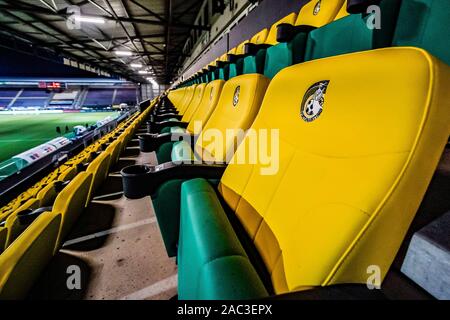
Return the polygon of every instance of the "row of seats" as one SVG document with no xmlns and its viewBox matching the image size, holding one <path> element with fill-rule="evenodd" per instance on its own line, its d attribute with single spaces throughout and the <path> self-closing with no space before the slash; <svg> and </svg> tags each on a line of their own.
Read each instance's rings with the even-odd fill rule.
<svg viewBox="0 0 450 320">
<path fill-rule="evenodd" d="M 258 73 L 263 74 L 267 77 L 272 78 L 281 70 L 290 65 L 330 56 L 347 53 L 386 47 L 411 45 L 419 47 L 432 47 L 430 52 L 447 63 L 450 61 L 450 55 L 445 45 L 440 39 L 448 37 L 449 33 L 448 28 L 440 28 L 440 23 L 448 19 L 445 15 L 448 5 L 447 1 L 419 0 L 364 1 L 361 5 L 358 1 L 352 1 L 348 6 L 347 1 L 327 0 L 321 0 L 317 11 L 318 2 L 313 0 L 304 5 L 298 14 L 292 13 L 276 22 L 268 29 L 264 29 L 240 44 L 196 73 L 179 85 L 188 86 L 193 84 L 206 83 L 212 80 L 219 79 L 227 80 L 241 74 Z M 373 3 L 379 5 L 380 11 L 387 14 L 381 14 L 377 11 L 367 11 Z M 368 24 L 373 24 L 375 28 L 368 28 Z"/>
<path fill-rule="evenodd" d="M 1 216 L 0 237 L 0 299 L 21 299 L 25 297 L 39 275 L 53 256 L 57 252 L 76 221 L 91 200 L 95 192 L 118 161 L 120 155 L 149 111 L 139 114 L 135 114 L 96 142 L 89 146 L 82 152 L 70 159 L 61 166 L 6 207 Z"/>
<path fill-rule="evenodd" d="M 245 55 L 239 57 L 245 70 L 245 59 L 255 61 L 256 69 L 233 77 L 216 79 L 210 70 L 168 92 L 152 109 L 149 123 L 152 134 L 148 139 L 165 141 L 156 148 L 158 163 L 199 161 L 206 165 L 211 162 L 226 164 L 225 173 L 214 179 L 173 177 L 162 183 L 151 197 L 168 255 L 178 257 L 179 299 L 244 299 L 307 290 L 318 287 L 350 283 L 366 284 L 368 266 L 377 265 L 384 279 L 427 188 L 450 135 L 448 93 L 450 32 L 444 29 L 450 10 L 450 3 L 436 0 L 347 0 L 314 0 L 303 6 L 298 15 L 292 14 L 274 25 L 282 25 L 265 33 L 278 35 L 277 42 L 245 44 Z M 252 136 L 241 138 L 239 132 L 249 130 L 277 130 L 279 147 L 278 171 L 269 175 L 260 174 L 265 163 L 227 164 L 230 155 L 235 159 L 246 159 Z M 369 29 L 366 22 L 375 14 L 365 14 L 366 9 L 376 2 L 381 10 L 382 29 Z M 202 135 L 214 128 L 228 138 L 220 150 Z M 167 141 L 162 136 L 192 136 L 195 143 Z M 227 56 L 229 68 L 235 58 L 236 49 Z M 249 48 L 258 48 L 256 54 L 251 56 Z M 201 122 L 204 126 L 199 130 L 195 122 Z M 219 73 L 226 67 L 218 63 Z"/>
</svg>

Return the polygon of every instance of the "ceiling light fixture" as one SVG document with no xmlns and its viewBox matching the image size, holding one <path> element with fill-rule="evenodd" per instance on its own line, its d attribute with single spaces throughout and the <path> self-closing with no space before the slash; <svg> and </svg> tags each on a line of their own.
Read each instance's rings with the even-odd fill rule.
<svg viewBox="0 0 450 320">
<path fill-rule="evenodd" d="M 105 23 L 105 19 L 96 17 L 82 16 L 75 15 L 74 18 L 76 21 L 90 23 L 103 24 Z"/>
<path fill-rule="evenodd" d="M 115 51 L 115 54 L 119 56 L 132 56 L 133 54 L 132 52 L 128 51 Z"/>
<path fill-rule="evenodd" d="M 129 65 L 131 66 L 129 67 L 136 68 L 142 68 L 143 65 L 139 63 L 133 63 Z"/>
<path fill-rule="evenodd" d="M 139 74 L 149 74 L 149 71 L 141 70 L 140 69 Z"/>
</svg>

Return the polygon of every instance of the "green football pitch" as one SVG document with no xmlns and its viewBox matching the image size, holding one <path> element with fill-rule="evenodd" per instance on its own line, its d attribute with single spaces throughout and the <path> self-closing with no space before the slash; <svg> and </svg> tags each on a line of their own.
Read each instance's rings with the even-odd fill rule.
<svg viewBox="0 0 450 320">
<path fill-rule="evenodd" d="M 57 125 L 61 128 L 62 134 L 65 134 L 65 128 L 67 125 L 70 131 L 77 125 L 94 124 L 98 121 L 110 116 L 114 117 L 118 114 L 114 112 L 99 112 L 97 113 L 74 113 L 19 115 L 0 115 L 0 162 L 4 161 L 15 155 L 60 136 L 56 130 Z"/>
</svg>

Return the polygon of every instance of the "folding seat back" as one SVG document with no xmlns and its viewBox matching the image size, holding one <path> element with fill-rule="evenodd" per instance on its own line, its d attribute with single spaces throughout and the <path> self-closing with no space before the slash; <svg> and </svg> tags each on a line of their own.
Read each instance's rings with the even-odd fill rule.
<svg viewBox="0 0 450 320">
<path fill-rule="evenodd" d="M 297 19 L 297 13 L 292 13 L 274 23 L 269 30 L 269 32 L 265 41 L 264 44 L 270 45 L 274 45 L 278 44 L 277 37 L 277 29 L 278 25 L 283 24 L 289 24 L 293 25 Z"/>
<path fill-rule="evenodd" d="M 347 10 L 347 0 L 345 0 L 339 11 L 334 18 L 334 20 L 338 20 L 349 15 L 348 11 Z M 329 22 L 322 24 L 324 25 L 328 23 L 330 23 Z"/>
<path fill-rule="evenodd" d="M 40 208 L 40 201 L 37 199 L 30 199 L 9 216 L 6 220 L 5 227 L 8 229 L 5 247 L 6 248 L 25 230 L 28 225 L 21 222 L 20 217 L 21 214 Z"/>
<path fill-rule="evenodd" d="M 0 300 L 11 300 L 24 299 L 35 282 L 52 257 L 55 248 L 61 221 L 61 214 L 49 212 L 45 212 L 38 217 L 0 256 L 0 286 Z"/>
<path fill-rule="evenodd" d="M 168 98 L 170 101 L 174 106 L 174 107 L 178 109 L 179 108 L 182 101 L 185 93 L 186 93 L 184 89 L 179 89 L 175 90 L 169 91 Z"/>
<path fill-rule="evenodd" d="M 216 107 L 203 129 L 195 145 L 195 151 L 203 160 L 215 162 L 224 162 L 229 152 L 234 152 L 237 142 L 237 138 L 240 131 L 249 129 L 258 111 L 265 92 L 269 83 L 269 79 L 261 75 L 253 74 L 251 75 L 242 75 L 229 80 L 225 84 Z M 221 135 L 222 137 L 215 141 L 216 135 Z"/>
<path fill-rule="evenodd" d="M 193 97 L 196 85 L 191 85 L 184 90 L 186 90 L 186 94 L 184 95 L 182 103 L 180 106 L 179 112 L 182 116 L 183 115 L 190 103 Z"/>
<path fill-rule="evenodd" d="M 346 15 L 345 0 L 312 0 L 304 5 L 300 10 L 294 25 L 299 26 L 310 26 L 318 28 L 323 26 L 327 24 L 336 19 L 336 17 L 339 13 L 342 16 Z"/>
<path fill-rule="evenodd" d="M 110 171 L 112 167 L 113 166 L 119 161 L 121 149 L 121 144 L 122 144 L 120 140 L 115 140 L 111 145 L 115 144 L 115 145 L 111 154 L 110 165 Z"/>
<path fill-rule="evenodd" d="M 8 207 L 8 208 L 3 210 L 0 214 L 0 224 L 3 220 L 4 222 L 8 216 L 13 212 L 14 212 L 15 209 L 11 206 L 12 207 Z M 19 207 L 19 205 L 16 206 Z"/>
<path fill-rule="evenodd" d="M 196 126 L 195 124 L 201 124 L 201 128 L 206 124 L 212 113 L 215 109 L 217 105 L 219 99 L 225 82 L 224 80 L 216 80 L 209 83 L 206 87 L 201 101 L 197 110 L 192 117 L 190 122 L 187 127 L 187 131 L 191 133 L 196 135 L 200 134 L 200 126 Z"/>
<path fill-rule="evenodd" d="M 6 247 L 6 242 L 8 230 L 6 227 L 2 226 L 0 226 L 0 255 L 3 252 Z"/>
<path fill-rule="evenodd" d="M 282 69 L 296 63 L 303 61 L 305 52 L 306 43 L 308 35 L 307 31 L 300 31 L 290 42 L 282 42 L 271 47 L 267 48 L 264 59 L 264 75 L 271 78 Z M 312 27 L 318 28 L 331 22 L 342 8 L 345 4 L 345 0 L 324 0 L 318 1 L 312 0 L 303 6 L 300 10 L 294 23 L 284 22 L 298 27 L 302 26 L 306 29 Z M 277 35 L 275 28 L 275 38 Z"/>
<path fill-rule="evenodd" d="M 57 195 L 57 192 L 55 188 L 55 182 L 51 182 L 53 183 L 50 183 L 42 189 L 39 192 L 36 197 L 36 198 L 39 202 L 39 207 L 43 207 L 47 206 L 53 202 Z M 61 180 L 59 181 L 63 181 L 65 180 Z"/>
<path fill-rule="evenodd" d="M 110 172 L 115 164 L 118 156 L 118 152 L 120 151 L 120 142 L 116 140 L 116 141 L 113 142 L 106 148 L 105 153 L 107 153 L 109 156 L 109 162 L 107 168 L 107 172 Z"/>
<path fill-rule="evenodd" d="M 123 138 L 121 148 L 122 146 L 122 151 L 123 151 L 127 148 L 128 144 L 131 139 L 133 134 L 132 129 L 133 128 L 129 127 L 124 131 L 123 136 Z"/>
<path fill-rule="evenodd" d="M 393 46 L 413 46 L 425 49 L 435 56 L 450 65 L 450 52 L 448 45 L 450 42 L 450 29 L 448 25 L 450 14 L 450 1 L 416 0 L 403 0 L 401 6 L 395 31 L 393 41 Z"/>
<path fill-rule="evenodd" d="M 250 39 L 250 43 L 257 45 L 263 44 L 266 41 L 269 31 L 267 28 L 264 28 L 264 29 L 257 33 Z"/>
<path fill-rule="evenodd" d="M 422 50 L 414 48 L 388 48 L 316 60 L 284 69 L 272 80 L 252 129 L 278 130 L 279 139 L 270 142 L 279 143 L 279 159 L 277 170 L 262 173 L 267 164 L 230 164 L 222 177 L 219 190 L 227 204 L 235 213 L 259 252 L 270 275 L 275 293 L 303 290 L 311 287 L 347 283 L 367 283 L 369 267 L 379 268 L 383 280 L 395 256 L 433 175 L 450 134 L 450 94 L 449 90 L 450 67 Z M 251 137 L 247 137 L 240 145 L 234 157 L 241 157 Z M 179 261 L 179 269 L 184 268 L 186 261 Z"/>
<path fill-rule="evenodd" d="M 58 176 L 58 180 L 61 181 L 68 181 L 72 179 L 76 176 L 77 172 L 77 170 L 76 166 L 71 166 L 66 169 Z"/>
<path fill-rule="evenodd" d="M 81 172 L 59 193 L 53 205 L 52 212 L 62 214 L 61 224 L 56 250 L 68 234 L 75 222 L 84 210 L 85 209 L 93 177 L 92 173 L 88 172 Z"/>
<path fill-rule="evenodd" d="M 185 122 L 189 122 L 191 120 L 192 116 L 196 111 L 203 96 L 206 85 L 205 83 L 196 86 L 193 96 L 189 105 L 184 113 L 183 117 L 182 117 L 181 121 Z"/>
<path fill-rule="evenodd" d="M 111 155 L 107 152 L 103 152 L 96 158 L 92 162 L 88 167 L 86 171 L 92 174 L 92 180 L 88 198 L 87 198 L 86 206 L 94 195 L 95 192 L 98 188 L 101 185 L 108 175 L 109 163 Z"/>
</svg>

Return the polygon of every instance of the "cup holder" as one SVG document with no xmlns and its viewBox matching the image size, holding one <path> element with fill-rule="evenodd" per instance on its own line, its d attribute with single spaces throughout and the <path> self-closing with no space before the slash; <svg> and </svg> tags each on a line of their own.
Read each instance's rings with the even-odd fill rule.
<svg viewBox="0 0 450 320">
<path fill-rule="evenodd" d="M 148 133 L 144 134 L 138 135 L 139 145 L 141 153 L 142 152 L 150 152 L 154 151 L 155 147 L 155 143 L 153 138 L 152 140 L 153 135 Z"/>
<path fill-rule="evenodd" d="M 150 168 L 148 166 L 142 165 L 133 165 L 131 166 L 130 166 L 123 168 L 121 172 L 122 176 L 133 176 L 146 174 L 150 172 Z"/>
<path fill-rule="evenodd" d="M 148 174 L 151 170 L 150 167 L 143 165 L 134 165 L 123 168 L 121 171 L 122 181 L 124 193 L 125 196 L 130 199 L 138 199 L 143 197 L 147 195 L 147 183 Z"/>
</svg>

